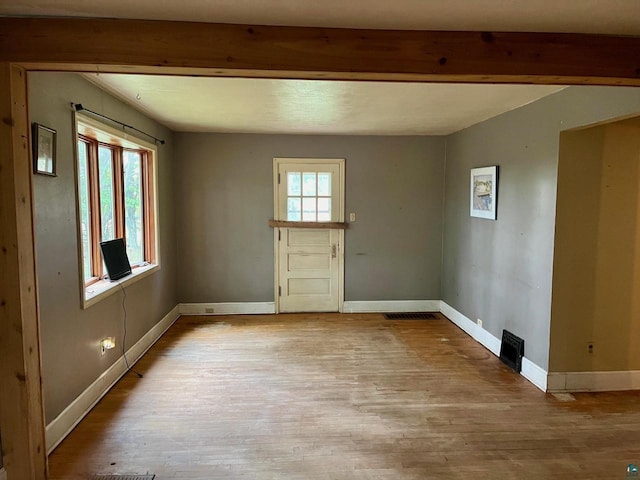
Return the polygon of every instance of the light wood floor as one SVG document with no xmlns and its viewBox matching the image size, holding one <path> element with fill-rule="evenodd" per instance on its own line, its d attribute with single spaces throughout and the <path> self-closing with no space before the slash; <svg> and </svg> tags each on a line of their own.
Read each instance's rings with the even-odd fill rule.
<svg viewBox="0 0 640 480">
<path fill-rule="evenodd" d="M 324 315 L 182 317 L 135 367 L 145 378 L 127 374 L 50 457 L 50 479 L 85 479 L 89 473 L 155 473 L 158 479 L 468 479 L 624 479 L 628 463 L 640 463 L 640 392 L 575 395 L 575 401 L 562 401 L 535 388 L 447 320 L 389 321 L 378 315 Z"/>
</svg>

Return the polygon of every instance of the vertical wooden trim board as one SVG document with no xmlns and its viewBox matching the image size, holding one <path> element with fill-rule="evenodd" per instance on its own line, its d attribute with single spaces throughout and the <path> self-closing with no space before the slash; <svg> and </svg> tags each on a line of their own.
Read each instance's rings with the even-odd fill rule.
<svg viewBox="0 0 640 480">
<path fill-rule="evenodd" d="M 0 325 L 0 429 L 2 433 L 4 456 L 4 467 L 9 480 L 46 479 L 46 455 L 44 439 L 44 417 L 42 397 L 39 340 L 39 322 L 35 265 L 34 226 L 33 222 L 31 172 L 27 102 L 26 71 L 18 66 L 0 62 Z"/>
</svg>

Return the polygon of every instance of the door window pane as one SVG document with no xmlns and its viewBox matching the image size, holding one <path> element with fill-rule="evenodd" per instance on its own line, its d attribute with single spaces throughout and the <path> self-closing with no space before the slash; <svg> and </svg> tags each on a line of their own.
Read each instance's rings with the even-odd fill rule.
<svg viewBox="0 0 640 480">
<path fill-rule="evenodd" d="M 101 226 L 101 241 L 111 240 L 115 238 L 114 198 L 112 149 L 101 146 L 98 149 L 99 194 L 100 202 Z"/>
<path fill-rule="evenodd" d="M 303 210 L 302 221 L 316 221 L 316 197 L 310 198 L 303 198 Z"/>
<path fill-rule="evenodd" d="M 125 213 L 124 217 L 126 248 L 131 265 L 143 263 L 144 259 L 143 220 L 143 201 L 141 155 L 139 152 L 124 150 L 123 155 L 124 199 L 124 207 Z"/>
<path fill-rule="evenodd" d="M 301 221 L 301 198 L 288 198 L 287 203 L 287 221 Z"/>
<path fill-rule="evenodd" d="M 331 197 L 331 173 L 318 173 L 318 196 L 326 196 Z"/>
<path fill-rule="evenodd" d="M 316 173 L 309 173 L 305 172 L 302 176 L 303 186 L 303 196 L 316 196 Z"/>
<path fill-rule="evenodd" d="M 318 215 L 317 219 L 321 222 L 326 222 L 331 221 L 331 198 L 322 198 L 318 197 L 317 204 Z"/>
<path fill-rule="evenodd" d="M 332 179 L 332 172 L 287 172 L 286 184 L 287 196 L 287 220 L 292 221 L 323 222 L 329 222 L 332 220 L 331 203 L 332 187 L 331 183 Z"/>
<path fill-rule="evenodd" d="M 301 172 L 290 172 L 288 175 L 287 182 L 288 196 L 301 196 Z"/>
<path fill-rule="evenodd" d="M 80 215 L 80 224 L 82 248 L 83 272 L 84 281 L 91 279 L 93 275 L 91 264 L 91 233 L 89 193 L 88 156 L 88 148 L 86 143 L 78 141 L 78 171 L 79 193 Z"/>
</svg>

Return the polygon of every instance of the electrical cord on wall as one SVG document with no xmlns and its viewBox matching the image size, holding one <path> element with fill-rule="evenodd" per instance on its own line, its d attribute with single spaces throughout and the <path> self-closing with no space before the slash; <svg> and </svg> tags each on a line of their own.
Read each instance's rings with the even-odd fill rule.
<svg viewBox="0 0 640 480">
<path fill-rule="evenodd" d="M 126 356 L 126 346 L 127 324 L 127 313 L 125 304 L 127 296 L 126 292 L 121 282 L 117 281 L 123 293 L 122 303 L 123 315 L 123 328 L 122 351 L 127 371 L 131 371 L 136 374 L 139 378 L 143 378 L 142 374 L 134 370 L 132 370 L 130 365 Z"/>
</svg>

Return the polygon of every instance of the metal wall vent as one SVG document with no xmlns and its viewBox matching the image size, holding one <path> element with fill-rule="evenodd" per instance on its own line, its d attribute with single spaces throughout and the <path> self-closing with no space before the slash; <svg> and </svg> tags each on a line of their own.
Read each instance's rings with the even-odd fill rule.
<svg viewBox="0 0 640 480">
<path fill-rule="evenodd" d="M 522 362 L 522 358 L 524 355 L 524 340 L 512 333 L 506 330 L 503 330 L 500 354 L 500 360 L 515 371 L 515 372 L 520 374 Z"/>
<path fill-rule="evenodd" d="M 420 312 L 416 313 L 387 313 L 384 315 L 386 319 L 436 319 L 437 317 L 432 313 L 427 313 Z"/>
<path fill-rule="evenodd" d="M 114 474 L 101 474 L 97 475 L 91 476 L 91 480 L 154 480 L 155 474 L 132 475 L 128 474 L 124 475 Z"/>
</svg>

